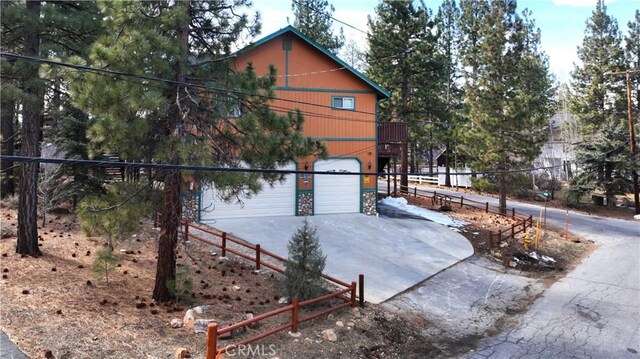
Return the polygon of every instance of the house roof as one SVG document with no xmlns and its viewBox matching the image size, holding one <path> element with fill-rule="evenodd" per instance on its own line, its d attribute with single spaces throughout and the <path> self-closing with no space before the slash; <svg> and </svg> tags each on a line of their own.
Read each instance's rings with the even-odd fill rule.
<svg viewBox="0 0 640 359">
<path fill-rule="evenodd" d="M 236 55 L 242 54 L 279 36 L 288 33 L 292 33 L 312 46 L 317 49 L 352 73 L 354 75 L 376 90 L 378 98 L 386 99 L 391 96 L 389 92 L 376 83 L 354 68 L 320 45 L 302 33 L 293 26 L 290 25 L 262 38 L 240 50 L 236 51 Z"/>
</svg>

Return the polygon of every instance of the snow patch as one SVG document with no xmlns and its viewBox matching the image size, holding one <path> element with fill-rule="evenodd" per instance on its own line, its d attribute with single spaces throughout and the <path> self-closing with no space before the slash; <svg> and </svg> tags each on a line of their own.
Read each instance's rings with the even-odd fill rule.
<svg viewBox="0 0 640 359">
<path fill-rule="evenodd" d="M 446 226 L 455 228 L 462 227 L 468 224 L 467 222 L 456 220 L 439 212 L 434 211 L 411 205 L 409 205 L 406 199 L 401 197 L 395 198 L 391 197 L 383 198 L 380 203 L 394 207 L 403 210 L 421 217 Z"/>
<path fill-rule="evenodd" d="M 551 262 L 555 263 L 556 262 L 554 258 L 544 255 L 540 255 L 535 252 L 532 252 L 527 255 L 532 258 L 539 261 L 541 260 L 544 262 Z"/>
</svg>

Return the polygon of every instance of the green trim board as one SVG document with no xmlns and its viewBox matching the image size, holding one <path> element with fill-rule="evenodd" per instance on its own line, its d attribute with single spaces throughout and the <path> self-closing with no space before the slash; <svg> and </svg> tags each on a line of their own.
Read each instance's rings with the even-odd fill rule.
<svg viewBox="0 0 640 359">
<path fill-rule="evenodd" d="M 288 87 L 277 86 L 272 89 L 279 91 L 289 91 L 310 92 L 333 93 L 359 94 L 376 94 L 376 91 L 366 90 L 344 89 L 337 89 L 315 88 Z"/>
<path fill-rule="evenodd" d="M 354 75 L 376 90 L 378 97 L 383 99 L 390 98 L 391 94 L 382 87 L 333 54 L 302 33 L 293 26 L 290 25 L 262 38 L 244 48 L 237 51 L 233 55 L 237 56 L 263 44 L 281 35 L 288 33 L 292 33 L 318 50 L 330 58 L 349 71 Z"/>
</svg>

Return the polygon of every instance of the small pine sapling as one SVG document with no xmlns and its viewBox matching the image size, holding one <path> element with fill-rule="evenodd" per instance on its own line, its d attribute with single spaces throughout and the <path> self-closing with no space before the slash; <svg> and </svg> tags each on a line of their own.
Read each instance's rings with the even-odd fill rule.
<svg viewBox="0 0 640 359">
<path fill-rule="evenodd" d="M 181 293 L 186 291 L 191 292 L 193 288 L 193 282 L 190 271 L 189 267 L 183 266 L 178 266 L 176 270 L 175 280 L 169 280 L 167 283 L 167 287 L 172 295 L 175 297 L 176 301 L 181 301 L 179 300 L 186 298 L 181 296 Z"/>
<path fill-rule="evenodd" d="M 291 238 L 288 245 L 288 258 L 284 275 L 284 285 L 285 295 L 300 300 L 307 300 L 318 296 L 324 293 L 325 289 L 322 274 L 325 267 L 326 257 L 322 252 L 316 228 L 311 226 L 306 218 L 304 223 Z"/>
<path fill-rule="evenodd" d="M 113 251 L 109 246 L 105 246 L 97 252 L 93 262 L 93 271 L 99 276 L 104 277 L 106 282 L 108 283 L 108 275 L 116 266 L 119 260 L 119 257 Z"/>
</svg>

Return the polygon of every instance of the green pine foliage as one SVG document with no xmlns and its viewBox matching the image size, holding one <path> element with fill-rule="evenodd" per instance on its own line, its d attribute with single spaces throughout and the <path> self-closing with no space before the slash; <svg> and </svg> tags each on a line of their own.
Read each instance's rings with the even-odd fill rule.
<svg viewBox="0 0 640 359">
<path fill-rule="evenodd" d="M 316 229 L 305 219 L 304 223 L 291 238 L 288 245 L 288 258 L 284 275 L 284 287 L 285 295 L 300 300 L 307 300 L 321 295 L 325 292 L 324 281 L 322 278 L 322 274 L 325 267 L 326 256 L 323 255 Z"/>
<path fill-rule="evenodd" d="M 461 46 L 473 46 L 464 49 L 462 59 L 465 76 L 465 104 L 470 124 L 463 134 L 465 143 L 464 149 L 474 170 L 490 170 L 507 171 L 530 166 L 533 160 L 539 153 L 542 145 L 547 139 L 547 120 L 552 108 L 553 83 L 548 68 L 547 58 L 539 48 L 540 33 L 527 10 L 519 14 L 514 0 L 478 2 L 464 3 L 461 30 L 464 40 Z M 500 209 L 505 212 L 509 178 L 508 174 L 501 174 L 496 177 L 500 188 Z"/>
<path fill-rule="evenodd" d="M 100 278 L 104 278 L 107 284 L 109 281 L 109 273 L 113 271 L 116 267 L 119 260 L 118 254 L 114 253 L 112 248 L 105 246 L 98 251 L 95 256 L 93 262 L 92 269 Z"/>
<path fill-rule="evenodd" d="M 176 268 L 176 275 L 175 279 L 171 279 L 167 284 L 170 292 L 174 297 L 176 301 L 185 300 L 192 297 L 184 296 L 184 293 L 192 291 L 193 287 L 193 281 L 192 277 L 191 272 L 188 266 L 182 265 Z"/>
<path fill-rule="evenodd" d="M 571 91 L 568 102 L 571 111 L 578 119 L 581 140 L 575 146 L 576 155 L 579 171 L 571 183 L 572 197 L 577 198 L 584 193 L 593 190 L 597 190 L 606 196 L 608 206 L 615 206 L 615 195 L 623 193 L 627 190 L 631 175 L 628 168 L 638 161 L 632 162 L 628 148 L 627 106 L 625 77 L 610 73 L 625 70 L 625 54 L 622 45 L 622 37 L 616 20 L 607 14 L 604 2 L 599 0 L 597 5 L 586 25 L 582 46 L 578 46 L 578 56 L 580 60 L 571 75 Z"/>
<path fill-rule="evenodd" d="M 109 184 L 106 195 L 87 197 L 80 202 L 78 208 L 78 216 L 81 221 L 83 229 L 87 235 L 103 235 L 107 238 L 109 247 L 113 248 L 116 242 L 122 242 L 139 227 L 141 217 L 150 213 L 150 202 L 146 193 L 150 191 L 147 187 L 140 184 L 125 182 Z"/>
<path fill-rule="evenodd" d="M 366 74 L 391 93 L 391 99 L 380 103 L 380 122 L 395 121 L 408 123 L 409 133 L 409 143 L 413 154 L 422 153 L 433 146 L 433 132 L 446 126 L 435 127 L 435 125 L 444 125 L 445 103 L 441 95 L 446 78 L 446 60 L 439 49 L 438 33 L 432 12 L 423 5 L 415 6 L 411 1 L 381 1 L 376 8 L 376 17 L 369 17 L 369 29 L 367 61 L 369 65 Z M 413 167 L 415 159 L 411 161 Z"/>
<path fill-rule="evenodd" d="M 342 27 L 338 35 L 334 35 L 332 28 L 333 22 L 332 16 L 335 9 L 327 0 L 292 0 L 292 8 L 294 15 L 294 26 L 304 34 L 329 51 L 336 54 L 343 46 L 345 42 Z"/>
</svg>

